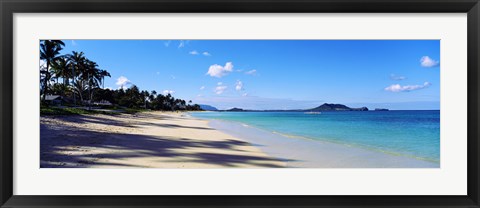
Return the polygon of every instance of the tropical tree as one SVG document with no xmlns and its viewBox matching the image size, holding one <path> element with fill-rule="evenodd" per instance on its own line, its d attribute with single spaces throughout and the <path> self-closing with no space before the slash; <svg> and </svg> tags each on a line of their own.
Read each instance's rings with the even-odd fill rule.
<svg viewBox="0 0 480 208">
<path fill-rule="evenodd" d="M 153 102 L 154 101 L 157 94 L 158 93 L 154 90 L 152 90 L 149 96 L 150 103 L 151 102 Z"/>
<path fill-rule="evenodd" d="M 178 110 L 185 110 L 186 108 L 186 101 L 184 100 L 179 99 L 175 99 L 174 104 L 175 102 L 175 109 Z"/>
<path fill-rule="evenodd" d="M 166 109 L 173 111 L 174 109 L 174 99 L 169 92 L 165 97 L 164 102 L 163 102 L 165 106 Z"/>
<path fill-rule="evenodd" d="M 74 83 L 73 82 L 74 86 L 73 89 L 76 95 L 77 93 L 80 97 L 81 104 L 82 102 L 83 104 L 84 93 L 88 88 L 88 86 L 86 82 L 86 80 L 80 79 L 76 79 Z M 75 100 L 75 96 L 74 94 L 74 98 Z"/>
<path fill-rule="evenodd" d="M 50 87 L 51 88 L 50 91 L 52 94 L 63 94 L 68 90 L 68 86 L 62 83 L 55 83 Z"/>
<path fill-rule="evenodd" d="M 58 94 L 67 95 L 67 91 L 71 90 L 74 102 L 76 105 L 76 94 L 78 94 L 82 104 L 87 97 L 89 101 L 89 108 L 93 100 L 97 101 L 106 100 L 117 106 L 133 108 L 141 108 L 157 110 L 201 110 L 198 104 L 192 105 L 192 100 L 187 101 L 173 97 L 171 94 L 159 94 L 154 90 L 150 92 L 146 90 L 140 90 L 135 84 L 127 89 L 122 88 L 115 90 L 105 89 L 105 77 L 112 77 L 108 71 L 100 69 L 97 63 L 85 57 L 85 53 L 73 51 L 71 54 L 61 55 L 60 52 L 65 44 L 59 40 L 45 40 L 40 42 L 40 57 L 43 62 L 40 66 L 40 70 L 41 74 L 40 79 L 40 93 L 42 93 L 42 101 L 44 101 L 46 96 L 51 93 Z"/>
<path fill-rule="evenodd" d="M 44 76 L 43 81 L 43 92 L 42 101 L 45 101 L 46 94 L 48 93 L 49 87 L 49 83 L 51 80 L 52 75 L 51 74 L 49 70 L 51 66 L 51 64 L 57 61 L 60 56 L 60 52 L 63 48 L 63 46 L 65 46 L 64 42 L 60 40 L 42 40 L 40 46 L 40 59 L 44 61 L 45 61 L 45 68 L 41 68 L 41 72 Z"/>
<path fill-rule="evenodd" d="M 144 107 L 146 110 L 147 106 L 147 101 L 149 100 L 150 96 L 149 92 L 145 90 L 143 90 L 142 92 L 141 90 L 141 94 L 140 92 L 142 98 L 144 102 Z"/>
<path fill-rule="evenodd" d="M 66 90 L 68 90 L 69 83 L 69 79 L 73 76 L 71 68 L 71 63 L 67 56 L 60 56 L 56 61 L 52 63 L 52 70 L 54 74 L 56 79 L 56 83 L 59 84 L 58 79 L 61 78 L 63 79 L 63 83 L 64 87 L 62 87 Z M 61 96 L 65 95 L 65 91 L 63 91 Z"/>
<path fill-rule="evenodd" d="M 92 99 L 92 87 L 96 87 L 100 86 L 100 82 L 102 81 L 102 77 L 100 71 L 102 70 L 98 69 L 98 65 L 96 62 L 86 59 L 85 67 L 83 71 L 81 72 L 81 76 L 83 80 L 86 80 L 88 86 L 89 102 L 89 107 L 90 107 Z"/>
<path fill-rule="evenodd" d="M 104 82 L 105 77 L 111 77 L 110 73 L 108 71 L 104 70 L 100 70 L 99 75 L 101 76 L 102 82 L 101 80 L 102 84 L 102 88 L 105 89 Z"/>
<path fill-rule="evenodd" d="M 71 65 L 72 75 L 72 83 L 74 90 L 73 97 L 75 105 L 76 103 L 76 99 L 75 92 L 77 92 L 80 96 L 81 101 L 83 102 L 83 97 L 82 95 L 85 89 L 84 86 L 84 82 L 80 80 L 78 75 L 82 73 L 81 72 L 85 70 L 86 66 L 86 57 L 85 57 L 83 52 L 80 52 L 72 51 L 72 54 L 66 55 L 69 60 Z"/>
</svg>

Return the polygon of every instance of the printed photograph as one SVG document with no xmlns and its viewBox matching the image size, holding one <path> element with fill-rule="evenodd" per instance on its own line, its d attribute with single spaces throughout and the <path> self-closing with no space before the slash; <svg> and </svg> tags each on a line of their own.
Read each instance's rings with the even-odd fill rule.
<svg viewBox="0 0 480 208">
<path fill-rule="evenodd" d="M 251 168 L 440 168 L 440 40 L 79 40 L 39 40 L 40 164 L 40 168 L 162 168 L 166 169 Z"/>
</svg>

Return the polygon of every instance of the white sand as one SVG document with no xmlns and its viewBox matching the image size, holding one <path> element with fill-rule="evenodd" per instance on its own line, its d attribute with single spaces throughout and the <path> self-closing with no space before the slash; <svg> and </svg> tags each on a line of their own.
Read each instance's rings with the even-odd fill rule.
<svg viewBox="0 0 480 208">
<path fill-rule="evenodd" d="M 220 121 L 208 121 L 194 118 L 182 113 L 150 112 L 133 115 L 126 114 L 118 115 L 41 116 L 41 159 L 40 163 L 42 168 L 80 168 L 84 167 L 101 168 L 227 168 L 235 167 L 244 168 L 275 168 L 286 167 L 309 168 L 438 168 L 440 164 L 395 155 L 327 142 L 308 140 L 297 138 L 291 138 L 263 130 L 236 123 Z"/>
<path fill-rule="evenodd" d="M 285 162 L 272 158 L 256 147 L 245 141 L 209 127 L 207 121 L 193 118 L 181 113 L 148 112 L 131 115 L 126 114 L 118 115 L 88 115 L 66 116 L 41 116 L 41 159 L 40 164 L 42 168 L 75 168 L 79 167 L 104 168 L 136 168 L 140 167 L 151 168 L 220 168 L 235 167 L 250 168 L 285 167 Z"/>
</svg>

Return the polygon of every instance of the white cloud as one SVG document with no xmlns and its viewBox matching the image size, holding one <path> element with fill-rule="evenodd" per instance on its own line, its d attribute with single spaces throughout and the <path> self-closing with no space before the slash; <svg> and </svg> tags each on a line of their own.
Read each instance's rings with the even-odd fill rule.
<svg viewBox="0 0 480 208">
<path fill-rule="evenodd" d="M 215 94 L 219 95 L 223 93 L 227 88 L 227 86 L 221 85 L 220 85 L 216 87 L 214 91 L 215 93 Z"/>
<path fill-rule="evenodd" d="M 207 74 L 213 77 L 217 77 L 219 78 L 226 75 L 233 70 L 233 66 L 232 62 L 228 62 L 224 65 L 226 66 L 221 66 L 217 64 L 211 65 L 208 70 Z"/>
<path fill-rule="evenodd" d="M 185 47 L 185 42 L 184 41 L 180 41 L 178 47 L 178 48 L 182 48 Z"/>
<path fill-rule="evenodd" d="M 190 50 L 189 54 L 194 55 L 198 55 L 199 53 L 195 50 L 191 51 Z"/>
<path fill-rule="evenodd" d="M 129 85 L 133 83 L 127 78 L 123 76 L 121 76 L 118 78 L 117 79 L 116 85 L 117 85 L 119 89 L 121 88 L 125 89 L 127 88 L 126 85 Z"/>
<path fill-rule="evenodd" d="M 391 74 L 390 77 L 390 79 L 395 80 L 404 80 L 407 78 L 404 76 L 400 76 L 393 74 Z"/>
<path fill-rule="evenodd" d="M 408 92 L 410 91 L 423 89 L 428 87 L 432 85 L 430 84 L 432 83 L 426 82 L 422 85 L 408 85 L 402 86 L 398 84 L 396 84 L 389 86 L 384 89 L 385 91 L 396 92 Z"/>
<path fill-rule="evenodd" d="M 256 75 L 257 71 L 257 70 L 254 69 L 246 72 L 245 73 L 245 74 L 250 75 Z"/>
<path fill-rule="evenodd" d="M 211 54 L 210 53 L 205 51 L 206 52 L 201 53 L 205 56 L 211 56 Z"/>
<path fill-rule="evenodd" d="M 248 93 L 243 93 L 242 95 L 243 97 L 248 96 Z"/>
<path fill-rule="evenodd" d="M 163 90 L 162 93 L 164 95 L 173 94 L 176 92 L 172 90 Z"/>
<path fill-rule="evenodd" d="M 243 83 L 239 80 L 238 79 L 235 85 L 235 89 L 238 91 L 244 90 L 243 89 Z"/>
<path fill-rule="evenodd" d="M 188 40 L 179 40 L 179 43 L 178 48 L 182 48 L 188 45 L 190 41 Z"/>
<path fill-rule="evenodd" d="M 169 41 L 165 41 L 164 43 L 165 47 L 169 47 L 169 46 L 171 42 L 170 39 Z"/>
<path fill-rule="evenodd" d="M 205 86 L 201 86 L 200 89 L 200 90 L 204 90 L 205 88 Z"/>
<path fill-rule="evenodd" d="M 424 67 L 434 67 L 439 65 L 439 61 L 431 59 L 429 56 L 423 56 L 420 60 L 421 66 Z"/>
<path fill-rule="evenodd" d="M 223 85 L 223 83 L 222 82 L 218 82 L 217 85 Z"/>
</svg>

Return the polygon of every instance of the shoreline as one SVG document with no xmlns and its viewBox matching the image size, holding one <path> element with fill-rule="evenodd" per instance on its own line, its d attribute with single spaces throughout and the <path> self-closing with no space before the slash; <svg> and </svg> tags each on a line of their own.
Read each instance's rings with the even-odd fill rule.
<svg viewBox="0 0 480 208">
<path fill-rule="evenodd" d="M 367 168 L 438 168 L 441 164 L 341 144 L 298 137 L 294 138 L 238 122 L 227 121 L 215 119 L 198 118 L 186 112 L 166 112 L 154 111 L 134 114 L 104 115 L 41 116 L 40 122 L 40 168 L 205 168 Z"/>
<path fill-rule="evenodd" d="M 286 135 L 279 132 L 271 131 L 239 122 L 217 119 L 211 119 L 209 125 L 216 129 L 243 139 L 254 144 L 260 144 L 259 149 L 274 157 L 291 157 L 286 167 L 297 168 L 440 168 L 440 163 L 416 158 L 403 155 L 369 149 L 353 145 L 313 139 L 294 135 Z M 342 161 L 334 165 L 330 161 Z M 292 152 L 291 149 L 295 149 L 296 153 Z"/>
<path fill-rule="evenodd" d="M 104 115 L 40 116 L 40 168 L 47 168 L 280 168 L 285 167 L 285 162 L 275 159 L 266 154 L 257 147 L 243 140 L 212 128 L 208 126 L 208 121 L 195 118 L 184 113 L 170 112 L 145 112 L 136 114 Z"/>
<path fill-rule="evenodd" d="M 308 137 L 290 134 L 280 132 L 259 127 L 244 123 L 240 122 L 226 120 L 220 119 L 214 119 L 222 122 L 231 123 L 237 123 L 247 127 L 255 128 L 259 130 L 269 132 L 273 134 L 292 139 L 296 139 L 305 140 L 311 142 L 321 142 L 345 146 L 351 148 L 357 148 L 368 151 L 372 151 L 385 154 L 391 155 L 393 156 L 404 157 L 416 160 L 428 162 L 433 163 L 439 163 L 439 161 L 432 160 L 424 158 L 412 156 L 394 152 L 391 152 L 379 149 L 372 147 L 363 146 L 355 144 L 351 144 L 343 142 L 325 139 L 316 139 Z"/>
</svg>

